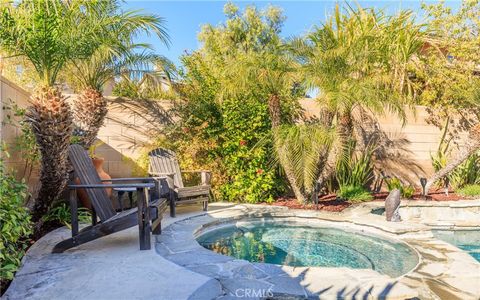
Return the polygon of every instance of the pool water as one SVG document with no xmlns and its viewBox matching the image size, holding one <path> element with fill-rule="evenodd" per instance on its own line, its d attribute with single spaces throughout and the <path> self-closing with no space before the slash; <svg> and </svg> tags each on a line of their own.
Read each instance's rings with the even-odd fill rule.
<svg viewBox="0 0 480 300">
<path fill-rule="evenodd" d="M 432 230 L 435 237 L 442 240 L 454 245 L 459 248 L 467 252 L 478 261 L 480 261 L 480 230 Z"/>
<path fill-rule="evenodd" d="M 359 269 L 373 269 L 380 273 L 395 277 L 402 275 L 414 268 L 418 262 L 418 256 L 411 248 L 404 244 L 355 231 L 347 231 L 340 229 L 328 227 L 311 227 L 291 224 L 267 222 L 265 223 L 250 223 L 244 226 L 238 225 L 227 226 L 212 230 L 198 237 L 197 241 L 204 247 L 218 253 L 253 262 L 261 262 L 281 265 L 296 266 L 345 267 Z"/>
</svg>

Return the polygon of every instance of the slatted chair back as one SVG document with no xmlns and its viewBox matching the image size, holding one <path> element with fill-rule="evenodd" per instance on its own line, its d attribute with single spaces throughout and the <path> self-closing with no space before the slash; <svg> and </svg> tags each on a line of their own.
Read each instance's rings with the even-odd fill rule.
<svg viewBox="0 0 480 300">
<path fill-rule="evenodd" d="M 77 144 L 74 144 L 69 147 L 69 152 L 68 157 L 74 168 L 75 172 L 75 176 L 79 178 L 81 184 L 98 184 L 102 182 L 94 166 L 92 161 L 87 152 L 83 147 Z M 94 189 L 85 189 L 86 192 L 97 215 L 102 222 L 117 214 L 105 190 L 101 188 L 96 188 Z"/>
<path fill-rule="evenodd" d="M 179 188 L 185 187 L 184 186 L 178 161 L 175 152 L 170 150 L 161 148 L 157 148 L 149 152 L 149 157 L 150 161 L 149 168 L 153 175 L 156 173 L 174 173 L 174 187 Z"/>
</svg>

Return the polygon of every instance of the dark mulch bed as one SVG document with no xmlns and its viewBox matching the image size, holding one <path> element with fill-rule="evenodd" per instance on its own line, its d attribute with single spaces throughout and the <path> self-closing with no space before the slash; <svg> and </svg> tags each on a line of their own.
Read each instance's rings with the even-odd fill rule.
<svg viewBox="0 0 480 300">
<path fill-rule="evenodd" d="M 293 209 L 321 210 L 325 211 L 336 212 L 340 212 L 352 205 L 351 203 L 338 199 L 335 194 L 331 194 L 327 195 L 320 196 L 318 206 L 314 204 L 310 203 L 304 204 L 299 202 L 294 198 L 279 198 L 274 202 L 269 204 L 271 205 L 287 207 Z"/>
<path fill-rule="evenodd" d="M 422 195 L 420 191 L 417 191 L 410 200 L 420 200 L 443 201 L 449 201 L 468 200 L 468 198 L 461 196 L 457 194 L 450 190 L 448 195 L 446 195 L 444 190 L 435 190 L 437 191 L 430 192 L 426 198 Z M 384 201 L 388 195 L 388 192 L 381 192 L 377 193 L 373 193 L 374 200 L 372 201 Z"/>
<path fill-rule="evenodd" d="M 334 212 L 340 212 L 354 204 L 337 198 L 335 194 L 327 194 L 319 197 L 319 202 L 318 206 L 311 203 L 304 204 L 299 202 L 294 197 L 283 197 L 276 199 L 276 201 L 272 203 L 264 203 L 270 205 L 287 207 L 293 209 L 320 210 Z M 466 200 L 470 199 L 454 193 L 453 191 L 449 191 L 448 195 L 446 195 L 444 189 L 439 189 L 431 191 L 426 199 L 422 195 L 420 190 L 416 191 L 411 200 L 420 200 L 443 201 L 450 201 Z M 388 192 L 380 192 L 372 194 L 374 198 L 372 201 L 384 201 L 388 195 Z"/>
</svg>

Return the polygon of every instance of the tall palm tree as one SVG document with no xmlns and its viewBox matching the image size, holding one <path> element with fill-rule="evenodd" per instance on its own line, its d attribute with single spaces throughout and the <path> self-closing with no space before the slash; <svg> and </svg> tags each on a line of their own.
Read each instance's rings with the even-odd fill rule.
<svg viewBox="0 0 480 300">
<path fill-rule="evenodd" d="M 58 73 L 70 59 L 89 56 L 96 45 L 96 37 L 99 30 L 104 24 L 100 21 L 92 26 L 89 21 L 92 15 L 92 9 L 89 1 L 33 0 L 35 1 L 22 1 L 14 5 L 4 2 L 0 5 L 1 12 L 0 21 L 0 47 L 13 56 L 21 56 L 26 58 L 34 67 L 41 81 L 35 92 L 31 96 L 31 105 L 28 110 L 27 120 L 31 125 L 36 138 L 41 155 L 41 187 L 33 208 L 32 221 L 39 221 L 62 191 L 66 183 L 67 177 L 67 150 L 72 129 L 72 120 L 70 108 L 61 92 L 54 86 Z"/>
<path fill-rule="evenodd" d="M 109 25 L 99 34 L 103 41 L 95 51 L 92 56 L 85 59 L 79 59 L 72 61 L 69 65 L 69 77 L 74 85 L 80 88 L 83 92 L 74 100 L 74 113 L 75 123 L 83 130 L 81 142 L 87 150 L 94 142 L 107 112 L 107 103 L 103 96 L 102 91 L 104 84 L 118 76 L 137 76 L 143 73 L 159 73 L 159 70 L 153 70 L 149 67 L 154 64 L 163 71 L 172 64 L 164 57 L 144 52 L 151 47 L 147 44 L 134 43 L 134 38 L 143 32 L 147 34 L 154 33 L 165 45 L 169 46 L 169 37 L 164 26 L 164 19 L 158 16 L 137 11 L 125 11 L 121 10 L 120 2 L 115 0 L 97 2 L 97 17 L 103 19 L 106 15 L 111 19 Z M 93 23 L 98 21 L 92 18 Z"/>
<path fill-rule="evenodd" d="M 331 126 L 335 121 L 338 135 L 338 145 L 325 169 L 323 177 L 327 177 L 334 169 L 335 162 L 341 152 L 353 137 L 354 121 L 353 113 L 356 108 L 382 115 L 387 111 L 395 112 L 401 119 L 405 120 L 404 106 L 410 94 L 407 68 L 421 47 L 422 41 L 421 25 L 415 25 L 410 12 L 402 12 L 395 16 L 388 17 L 382 12 L 376 12 L 372 9 L 354 8 L 347 5 L 344 12 L 337 4 L 334 15 L 324 24 L 316 28 L 304 38 L 293 39 L 290 44 L 291 51 L 297 56 L 307 87 L 319 89 L 317 100 L 325 111 L 327 126 Z"/>
</svg>

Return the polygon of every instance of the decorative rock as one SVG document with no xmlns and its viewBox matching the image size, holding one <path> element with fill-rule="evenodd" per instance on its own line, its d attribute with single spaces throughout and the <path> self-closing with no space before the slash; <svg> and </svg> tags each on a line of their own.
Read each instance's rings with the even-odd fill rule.
<svg viewBox="0 0 480 300">
<path fill-rule="evenodd" d="M 397 189 L 393 189 L 388 196 L 385 201 L 385 205 L 386 219 L 388 221 L 397 222 L 401 221 L 401 218 L 399 213 L 400 201 L 400 191 Z"/>
</svg>

